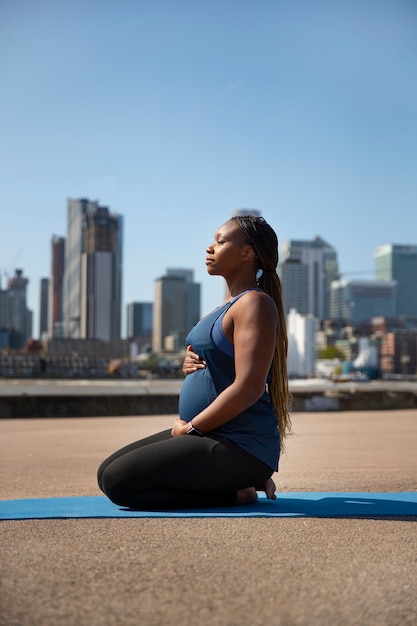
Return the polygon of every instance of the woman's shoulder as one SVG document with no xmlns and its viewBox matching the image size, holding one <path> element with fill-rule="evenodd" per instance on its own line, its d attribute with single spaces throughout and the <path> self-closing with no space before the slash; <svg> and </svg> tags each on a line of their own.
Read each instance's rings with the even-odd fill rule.
<svg viewBox="0 0 417 626">
<path fill-rule="evenodd" d="M 274 304 L 275 303 L 272 297 L 266 292 L 260 288 L 255 288 L 247 291 L 243 293 L 239 299 L 247 302 L 251 299 L 256 302 L 257 301 L 262 302 L 269 301 Z"/>
<path fill-rule="evenodd" d="M 277 307 L 275 302 L 271 296 L 261 289 L 250 289 L 239 297 L 234 304 L 235 311 L 237 312 L 244 309 L 258 309 L 262 311 L 277 311 Z"/>
</svg>

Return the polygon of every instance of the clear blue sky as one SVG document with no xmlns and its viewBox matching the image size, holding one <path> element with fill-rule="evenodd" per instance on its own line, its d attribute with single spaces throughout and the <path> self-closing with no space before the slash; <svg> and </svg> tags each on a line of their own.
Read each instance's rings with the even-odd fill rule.
<svg viewBox="0 0 417 626">
<path fill-rule="evenodd" d="M 0 270 L 3 274 L 21 266 L 29 280 L 29 307 L 35 311 L 34 336 L 38 334 L 39 280 L 50 272 L 50 241 L 52 234 L 66 236 L 66 198 L 89 197 L 125 217 L 123 301 L 153 301 L 154 280 L 169 267 L 195 268 L 195 279 L 202 284 L 202 313 L 206 313 L 223 299 L 223 279 L 205 276 L 205 249 L 216 229 L 237 208 L 257 208 L 276 230 L 280 240 L 321 236 L 337 249 L 342 273 L 373 270 L 373 248 L 384 243 L 417 243 L 417 3 L 413 0 L 40 0 L 3 0 L 0 4 L 1 139 L 0 144 Z"/>
</svg>

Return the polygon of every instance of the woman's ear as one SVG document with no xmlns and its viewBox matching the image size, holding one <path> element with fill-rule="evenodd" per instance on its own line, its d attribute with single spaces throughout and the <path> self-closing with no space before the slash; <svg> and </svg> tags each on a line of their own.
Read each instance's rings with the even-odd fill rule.
<svg viewBox="0 0 417 626">
<path fill-rule="evenodd" d="M 246 244 L 243 249 L 242 254 L 242 259 L 245 261 L 253 261 L 256 257 L 256 256 L 252 247 L 248 244 Z"/>
</svg>

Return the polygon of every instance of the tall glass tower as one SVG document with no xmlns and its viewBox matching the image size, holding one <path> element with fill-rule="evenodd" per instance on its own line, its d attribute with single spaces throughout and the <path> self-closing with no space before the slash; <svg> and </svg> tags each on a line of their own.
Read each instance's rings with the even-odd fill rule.
<svg viewBox="0 0 417 626">
<path fill-rule="evenodd" d="M 155 280 L 155 293 L 153 315 L 153 331 L 152 348 L 154 352 L 166 351 L 169 340 L 175 346 L 174 351 L 185 348 L 185 338 L 192 327 L 200 319 L 200 284 L 193 281 L 193 270 L 173 268 L 167 270 L 166 275 Z"/>
<path fill-rule="evenodd" d="M 67 232 L 65 252 L 64 290 L 63 307 L 64 335 L 69 338 L 81 338 L 80 326 L 81 320 L 81 258 L 83 247 L 83 226 L 84 218 L 89 207 L 93 208 L 97 208 L 97 202 L 91 202 L 87 199 L 68 199 L 67 210 Z"/>
<path fill-rule="evenodd" d="M 378 281 L 385 280 L 393 280 L 397 281 L 397 300 L 396 315 L 417 319 L 417 245 L 408 245 L 386 244 L 375 249 L 374 257 L 375 263 L 375 276 Z"/>
<path fill-rule="evenodd" d="M 14 349 L 22 349 L 25 343 L 32 335 L 32 327 L 33 317 L 32 312 L 27 308 L 26 299 L 26 293 L 29 280 L 23 276 L 23 270 L 16 268 L 14 276 L 8 279 L 7 287 L 4 291 L 0 289 L 0 328 L 3 328 L 8 336 L 7 344 Z"/>
<path fill-rule="evenodd" d="M 332 319 L 341 323 L 357 326 L 368 322 L 371 318 L 380 316 L 385 317 L 391 317 L 395 316 L 396 301 L 396 281 L 356 280 L 340 280 L 332 282 L 331 291 L 330 313 Z"/>
<path fill-rule="evenodd" d="M 63 336 L 62 326 L 63 320 L 63 303 L 64 281 L 65 259 L 65 238 L 53 234 L 51 242 L 51 276 L 49 284 L 49 302 L 48 325 L 48 332 L 50 337 Z"/>
<path fill-rule="evenodd" d="M 108 209 L 86 199 L 75 200 L 69 199 L 68 204 L 68 221 L 65 251 L 64 298 L 64 312 L 65 336 L 72 338 L 99 339 L 110 341 L 120 339 L 121 321 L 122 250 L 122 216 L 110 214 Z"/>
<path fill-rule="evenodd" d="M 336 250 L 319 236 L 312 240 L 291 240 L 283 243 L 280 247 L 280 256 L 278 270 L 282 283 L 284 310 L 287 315 L 292 308 L 302 315 L 310 314 L 319 319 L 329 319 L 330 313 L 330 284 L 339 277 L 337 254 Z"/>
</svg>

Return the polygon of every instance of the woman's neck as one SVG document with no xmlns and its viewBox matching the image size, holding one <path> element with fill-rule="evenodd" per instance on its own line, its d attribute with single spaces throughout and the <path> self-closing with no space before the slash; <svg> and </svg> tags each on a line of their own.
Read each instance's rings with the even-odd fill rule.
<svg viewBox="0 0 417 626">
<path fill-rule="evenodd" d="M 256 280 L 246 281 L 227 284 L 228 288 L 228 293 L 227 298 L 229 299 L 237 296 L 244 292 L 257 287 Z"/>
</svg>

